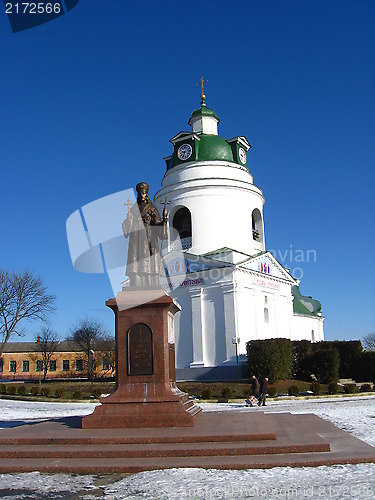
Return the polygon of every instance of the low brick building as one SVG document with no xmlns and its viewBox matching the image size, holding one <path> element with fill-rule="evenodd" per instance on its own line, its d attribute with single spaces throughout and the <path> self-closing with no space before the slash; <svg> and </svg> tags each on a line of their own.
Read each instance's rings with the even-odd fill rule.
<svg viewBox="0 0 375 500">
<path fill-rule="evenodd" d="M 92 369 L 93 377 L 110 377 L 114 375 L 114 342 L 109 341 L 94 345 L 92 351 L 90 361 L 86 352 L 82 351 L 76 343 L 71 341 L 61 341 L 54 352 L 48 356 L 46 379 L 61 378 L 87 378 L 88 374 L 88 363 L 92 363 Z M 0 357 L 0 379 L 25 380 L 36 380 L 44 377 L 44 369 L 43 354 L 40 349 L 39 345 L 35 342 L 8 342 L 5 346 L 2 354 Z"/>
</svg>

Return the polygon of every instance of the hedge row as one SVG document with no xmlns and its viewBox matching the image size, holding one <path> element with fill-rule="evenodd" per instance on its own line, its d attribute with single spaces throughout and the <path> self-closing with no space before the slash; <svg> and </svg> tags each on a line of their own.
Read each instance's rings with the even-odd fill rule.
<svg viewBox="0 0 375 500">
<path fill-rule="evenodd" d="M 363 352 L 361 341 L 339 341 L 312 343 L 308 341 L 293 341 L 281 338 L 251 341 L 247 343 L 247 351 L 249 375 L 256 374 L 260 377 L 268 376 L 273 381 L 291 378 L 302 380 L 310 380 L 315 377 L 321 383 L 337 382 L 341 378 L 352 378 L 359 381 L 375 381 L 375 351 Z"/>
</svg>

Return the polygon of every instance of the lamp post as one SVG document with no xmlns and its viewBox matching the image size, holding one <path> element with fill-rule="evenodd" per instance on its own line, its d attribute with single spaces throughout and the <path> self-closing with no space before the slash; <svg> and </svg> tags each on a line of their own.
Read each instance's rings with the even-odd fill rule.
<svg viewBox="0 0 375 500">
<path fill-rule="evenodd" d="M 38 368 L 39 378 L 39 391 L 41 391 L 41 367 L 40 365 L 41 361 L 37 360 L 37 362 L 36 362 L 39 369 Z M 38 334 L 36 343 L 37 343 L 38 350 L 40 350 L 40 337 Z"/>
<path fill-rule="evenodd" d="M 235 344 L 236 355 L 237 369 L 237 383 L 239 383 L 239 366 L 238 349 L 238 345 L 240 342 L 240 338 L 236 337 L 234 338 L 232 338 L 232 343 Z"/>
<path fill-rule="evenodd" d="M 93 349 L 90 349 L 89 352 L 90 356 L 89 357 L 89 367 L 90 377 L 91 385 L 93 385 L 93 375 L 94 359 L 94 355 L 95 353 Z"/>
</svg>

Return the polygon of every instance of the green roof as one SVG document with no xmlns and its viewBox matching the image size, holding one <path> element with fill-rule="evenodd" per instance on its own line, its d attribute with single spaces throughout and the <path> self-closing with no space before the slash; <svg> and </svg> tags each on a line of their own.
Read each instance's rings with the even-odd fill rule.
<svg viewBox="0 0 375 500">
<path fill-rule="evenodd" d="M 293 299 L 293 312 L 297 314 L 310 315 L 315 316 L 315 314 L 310 311 L 295 297 Z"/>
<path fill-rule="evenodd" d="M 233 162 L 233 156 L 231 148 L 224 138 L 220 136 L 216 135 L 212 135 L 202 134 L 200 136 L 201 140 L 196 143 L 198 149 L 197 160 L 225 160 Z"/>
<path fill-rule="evenodd" d="M 293 286 L 291 289 L 293 297 L 293 312 L 299 314 L 314 316 L 318 316 L 321 311 L 321 303 L 317 300 L 316 300 L 311 297 L 302 295 L 298 286 Z"/>
<path fill-rule="evenodd" d="M 201 106 L 200 108 L 192 112 L 191 117 L 190 116 L 189 123 L 191 119 L 196 117 L 199 116 L 211 116 L 219 120 L 218 116 L 215 113 L 212 109 L 205 106 Z"/>
</svg>

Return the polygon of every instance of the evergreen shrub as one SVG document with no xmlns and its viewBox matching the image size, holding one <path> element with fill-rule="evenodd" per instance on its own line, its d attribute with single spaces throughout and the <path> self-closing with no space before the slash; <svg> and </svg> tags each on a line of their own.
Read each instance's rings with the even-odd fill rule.
<svg viewBox="0 0 375 500">
<path fill-rule="evenodd" d="M 296 385 L 293 385 L 288 388 L 288 395 L 291 396 L 298 396 L 300 392 L 299 389 L 300 388 Z"/>
<path fill-rule="evenodd" d="M 72 395 L 73 399 L 74 399 L 78 400 L 83 398 L 83 394 L 81 390 L 75 390 Z"/>
<path fill-rule="evenodd" d="M 12 385 L 11 385 L 7 387 L 6 393 L 9 395 L 15 395 L 17 391 L 17 390 L 16 386 Z"/>
<path fill-rule="evenodd" d="M 204 387 L 202 391 L 202 399 L 206 399 L 207 400 L 211 399 L 213 395 L 213 390 L 209 387 Z"/>
<path fill-rule="evenodd" d="M 91 392 L 91 394 L 94 398 L 99 399 L 101 395 L 103 392 L 101 388 L 99 387 L 95 388 L 93 388 Z"/>
<path fill-rule="evenodd" d="M 320 383 L 328 383 L 332 381 L 339 381 L 339 351 L 336 349 L 321 348 L 312 354 L 311 367 L 313 373 L 314 373 Z"/>
<path fill-rule="evenodd" d="M 267 393 L 270 398 L 274 398 L 276 396 L 277 392 L 276 387 L 272 386 L 269 386 L 267 390 Z"/>
<path fill-rule="evenodd" d="M 59 399 L 63 397 L 64 393 L 64 390 L 60 388 L 59 388 L 55 390 L 55 397 Z"/>
<path fill-rule="evenodd" d="M 339 387 L 337 383 L 338 382 L 332 381 L 328 384 L 328 394 L 334 395 L 332 394 L 337 394 L 339 390 Z"/>
<path fill-rule="evenodd" d="M 6 394 L 7 390 L 6 392 L 6 385 L 2 383 L 1 385 L 0 383 L 0 394 Z"/>
<path fill-rule="evenodd" d="M 45 397 L 48 397 L 50 393 L 50 388 L 48 387 L 43 387 L 41 390 L 41 395 Z"/>
<path fill-rule="evenodd" d="M 360 388 L 360 392 L 371 392 L 373 389 L 373 387 L 369 384 L 362 384 Z"/>
<path fill-rule="evenodd" d="M 22 396 L 26 394 L 26 387 L 23 385 L 22 385 L 18 387 L 18 395 L 21 395 Z"/>
<path fill-rule="evenodd" d="M 355 370 L 355 376 L 350 377 L 358 381 L 365 381 L 363 382 L 371 381 L 375 382 L 375 351 L 366 351 L 361 354 Z"/>
<path fill-rule="evenodd" d="M 257 374 L 258 378 L 268 377 L 274 381 L 286 379 L 290 379 L 292 374 L 293 358 L 292 343 L 289 339 L 280 338 L 273 339 L 249 341 L 247 344 L 247 355 L 249 372 Z"/>
<path fill-rule="evenodd" d="M 36 386 L 32 386 L 30 391 L 32 396 L 36 396 L 39 395 L 39 388 Z"/>
<path fill-rule="evenodd" d="M 359 392 L 359 390 L 356 384 L 345 384 L 344 386 L 344 390 L 346 394 L 353 394 Z"/>
<path fill-rule="evenodd" d="M 319 395 L 321 391 L 321 386 L 319 382 L 313 382 L 310 387 L 310 389 L 313 393 L 315 395 Z"/>
<path fill-rule="evenodd" d="M 222 390 L 221 394 L 224 399 L 231 399 L 232 397 L 232 391 L 230 387 L 228 386 L 224 386 Z"/>
<path fill-rule="evenodd" d="M 306 340 L 300 341 L 293 341 L 292 344 L 293 359 L 292 374 L 294 379 L 301 380 L 305 380 L 309 381 L 311 373 L 311 358 L 313 351 L 313 346 L 311 342 Z"/>
</svg>

